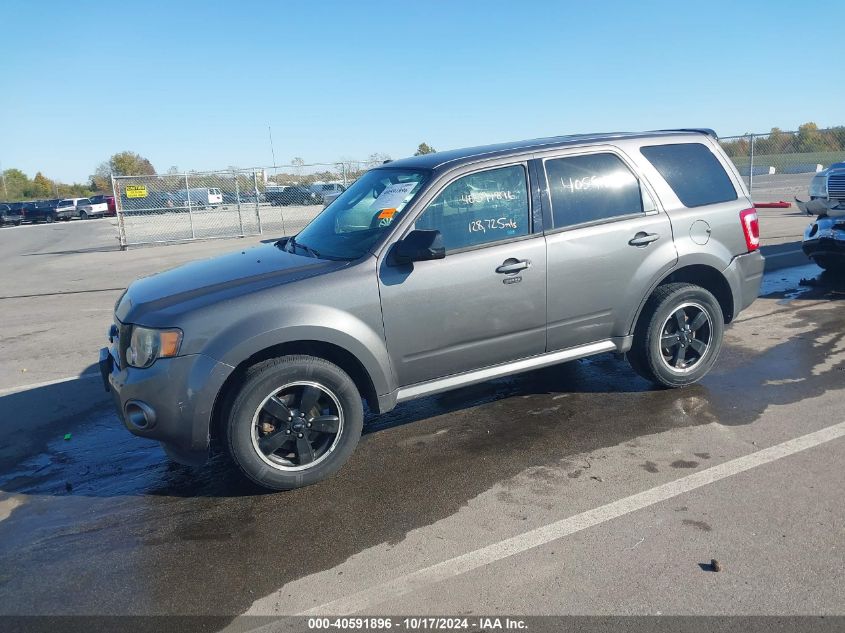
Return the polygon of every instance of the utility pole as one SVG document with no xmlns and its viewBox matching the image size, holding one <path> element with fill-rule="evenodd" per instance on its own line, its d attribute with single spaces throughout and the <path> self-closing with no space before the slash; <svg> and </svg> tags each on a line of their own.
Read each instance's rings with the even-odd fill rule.
<svg viewBox="0 0 845 633">
<path fill-rule="evenodd" d="M 3 169 L 2 168 L 2 163 L 0 163 L 0 177 L 2 180 L 4 195 L 4 199 L 8 197 L 8 193 L 6 184 L 5 173 Z"/>
<path fill-rule="evenodd" d="M 272 131 L 271 127 L 268 123 L 268 129 L 270 146 L 271 150 L 273 165 L 274 169 L 276 166 L 276 162 L 273 144 Z"/>
</svg>

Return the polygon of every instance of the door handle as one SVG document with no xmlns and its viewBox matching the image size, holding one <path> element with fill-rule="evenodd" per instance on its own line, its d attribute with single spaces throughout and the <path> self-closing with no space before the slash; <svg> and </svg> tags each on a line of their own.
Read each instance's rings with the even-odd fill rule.
<svg viewBox="0 0 845 633">
<path fill-rule="evenodd" d="M 496 272 L 502 274 L 511 274 L 516 273 L 522 270 L 527 269 L 531 266 L 530 260 L 518 260 L 514 258 L 508 258 L 503 264 L 496 268 Z"/>
<path fill-rule="evenodd" d="M 636 234 L 627 244 L 638 247 L 644 247 L 657 240 L 660 238 L 660 234 L 653 233 L 649 234 L 641 231 Z"/>
</svg>

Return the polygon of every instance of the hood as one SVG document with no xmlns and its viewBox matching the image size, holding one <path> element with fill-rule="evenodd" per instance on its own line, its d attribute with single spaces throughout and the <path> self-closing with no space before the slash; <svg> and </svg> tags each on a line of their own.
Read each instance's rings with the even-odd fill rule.
<svg viewBox="0 0 845 633">
<path fill-rule="evenodd" d="M 152 313 L 161 312 L 173 313 L 231 298 L 247 293 L 325 273 L 347 266 L 349 262 L 325 260 L 289 253 L 271 243 L 267 243 L 241 251 L 190 263 L 140 279 L 132 283 L 120 299 L 115 309 L 115 317 L 122 322 L 139 323 Z"/>
<path fill-rule="evenodd" d="M 839 172 L 845 170 L 845 162 L 837 162 L 839 163 L 834 163 L 825 169 L 815 174 L 814 178 L 823 178 L 829 175 L 831 175 L 835 172 Z"/>
</svg>

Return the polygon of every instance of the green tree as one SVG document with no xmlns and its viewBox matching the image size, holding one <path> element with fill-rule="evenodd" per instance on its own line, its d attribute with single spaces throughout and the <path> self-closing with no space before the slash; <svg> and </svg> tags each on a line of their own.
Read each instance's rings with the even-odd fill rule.
<svg viewBox="0 0 845 633">
<path fill-rule="evenodd" d="M 52 181 L 47 179 L 40 171 L 36 173 L 32 183 L 31 197 L 38 198 L 50 198 L 54 191 L 54 185 Z"/>
<path fill-rule="evenodd" d="M 830 147 L 825 136 L 814 122 L 808 122 L 799 126 L 797 137 L 797 150 L 800 152 L 815 152 L 828 150 Z"/>
<path fill-rule="evenodd" d="M 94 190 L 101 191 L 111 191 L 111 176 L 127 176 L 156 175 L 156 170 L 148 159 L 134 152 L 124 151 L 112 155 L 109 160 L 100 164 L 91 178 L 91 185 Z"/>
<path fill-rule="evenodd" d="M 413 154 L 416 156 L 428 154 L 437 152 L 435 151 L 437 150 L 427 144 L 424 142 L 419 144 L 417 151 Z"/>
<path fill-rule="evenodd" d="M 14 168 L 10 168 L 5 170 L 3 174 L 5 183 L 6 192 L 4 197 L 11 201 L 20 200 L 26 197 L 25 193 L 31 186 L 31 181 L 25 173 L 18 169 Z"/>
</svg>

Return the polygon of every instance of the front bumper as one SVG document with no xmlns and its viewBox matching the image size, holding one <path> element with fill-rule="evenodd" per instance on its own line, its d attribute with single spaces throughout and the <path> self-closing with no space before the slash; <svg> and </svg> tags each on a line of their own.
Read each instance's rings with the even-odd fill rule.
<svg viewBox="0 0 845 633">
<path fill-rule="evenodd" d="M 802 249 L 806 255 L 812 259 L 819 257 L 836 259 L 845 257 L 845 221 L 840 217 L 823 216 L 818 218 L 805 232 L 802 244 Z"/>
<path fill-rule="evenodd" d="M 802 250 L 809 258 L 814 259 L 817 257 L 830 258 L 845 258 L 845 239 L 837 239 L 834 237 L 818 237 L 818 238 L 806 240 L 802 243 Z"/>
<path fill-rule="evenodd" d="M 170 455 L 180 461 L 191 463 L 203 462 L 208 454 L 210 422 L 215 401 L 225 380 L 234 368 L 202 354 L 159 359 L 150 367 L 144 369 L 121 367 L 115 348 L 102 348 L 99 365 L 105 388 L 111 392 L 117 412 L 127 429 L 135 435 L 160 441 Z"/>
<path fill-rule="evenodd" d="M 724 272 L 730 286 L 733 299 L 733 318 L 749 306 L 758 297 L 765 266 L 765 259 L 758 249 L 752 252 L 735 257 Z"/>
</svg>

